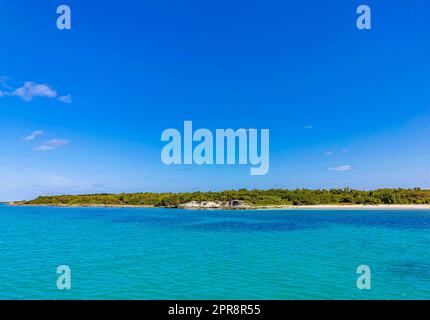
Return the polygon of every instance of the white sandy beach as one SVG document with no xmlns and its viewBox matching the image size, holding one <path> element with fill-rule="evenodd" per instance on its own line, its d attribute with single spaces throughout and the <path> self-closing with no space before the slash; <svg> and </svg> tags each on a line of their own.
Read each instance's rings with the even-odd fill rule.
<svg viewBox="0 0 430 320">
<path fill-rule="evenodd" d="M 430 210 L 430 205 L 427 204 L 423 205 L 395 204 L 391 205 L 385 204 L 380 205 L 309 205 L 297 206 L 291 205 L 279 206 L 275 206 L 257 207 L 254 209 L 260 209 L 283 210 Z"/>
</svg>

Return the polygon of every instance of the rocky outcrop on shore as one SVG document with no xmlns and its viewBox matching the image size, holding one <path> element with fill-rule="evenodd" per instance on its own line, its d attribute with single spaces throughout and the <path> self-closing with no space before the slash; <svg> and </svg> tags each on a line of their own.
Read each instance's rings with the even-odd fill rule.
<svg viewBox="0 0 430 320">
<path fill-rule="evenodd" d="M 178 206 L 179 208 L 188 209 L 239 209 L 237 210 L 244 209 L 250 209 L 251 207 L 243 201 L 241 200 L 232 200 L 228 201 L 192 201 Z"/>
</svg>

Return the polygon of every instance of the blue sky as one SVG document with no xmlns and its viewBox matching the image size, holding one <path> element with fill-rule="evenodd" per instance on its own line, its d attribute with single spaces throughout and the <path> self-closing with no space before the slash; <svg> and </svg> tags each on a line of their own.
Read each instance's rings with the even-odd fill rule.
<svg viewBox="0 0 430 320">
<path fill-rule="evenodd" d="M 2 1 L 0 8 L 0 146 L 0 200 L 28 199 L 43 194 L 71 194 L 109 192 L 215 190 L 234 188 L 306 187 L 311 188 L 351 187 L 364 189 L 384 187 L 430 187 L 430 64 L 429 19 L 430 5 L 422 1 L 235 1 L 114 1 Z M 184 120 L 192 120 L 194 128 L 270 128 L 270 172 L 264 176 L 250 176 L 248 166 L 166 166 L 160 162 L 161 132 L 167 128 L 182 128 Z M 372 8 L 372 30 L 361 31 L 356 28 L 356 8 L 364 2 Z M 68 4 L 72 11 L 72 30 L 57 30 L 56 6 Z"/>
</svg>

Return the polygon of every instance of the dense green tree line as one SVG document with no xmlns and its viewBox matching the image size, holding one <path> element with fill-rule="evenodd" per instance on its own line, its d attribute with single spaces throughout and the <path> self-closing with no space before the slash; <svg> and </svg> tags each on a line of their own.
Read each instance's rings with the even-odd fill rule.
<svg viewBox="0 0 430 320">
<path fill-rule="evenodd" d="M 430 190 L 412 189 L 382 189 L 367 191 L 355 190 L 347 188 L 343 189 L 316 190 L 302 189 L 291 190 L 285 189 L 253 190 L 244 189 L 215 192 L 166 193 L 93 194 L 79 195 L 41 196 L 31 201 L 23 202 L 27 204 L 66 205 L 83 205 L 87 204 L 118 205 L 147 205 L 169 207 L 174 207 L 192 201 L 219 201 L 226 202 L 232 200 L 241 200 L 250 205 L 260 206 L 269 205 L 311 205 L 334 204 L 430 204 Z"/>
</svg>

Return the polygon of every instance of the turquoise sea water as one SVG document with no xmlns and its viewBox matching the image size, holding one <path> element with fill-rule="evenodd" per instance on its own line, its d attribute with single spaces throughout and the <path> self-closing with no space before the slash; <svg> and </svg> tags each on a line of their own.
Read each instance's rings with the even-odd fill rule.
<svg viewBox="0 0 430 320">
<path fill-rule="evenodd" d="M 430 299 L 430 211 L 299 210 L 281 211 L 191 211 L 172 209 L 13 207 L 0 205 L 0 299 Z M 372 273 L 372 290 L 358 290 L 356 268 L 363 264 L 370 266 Z M 72 290 L 58 290 L 56 268 L 60 265 L 71 266 Z"/>
</svg>

